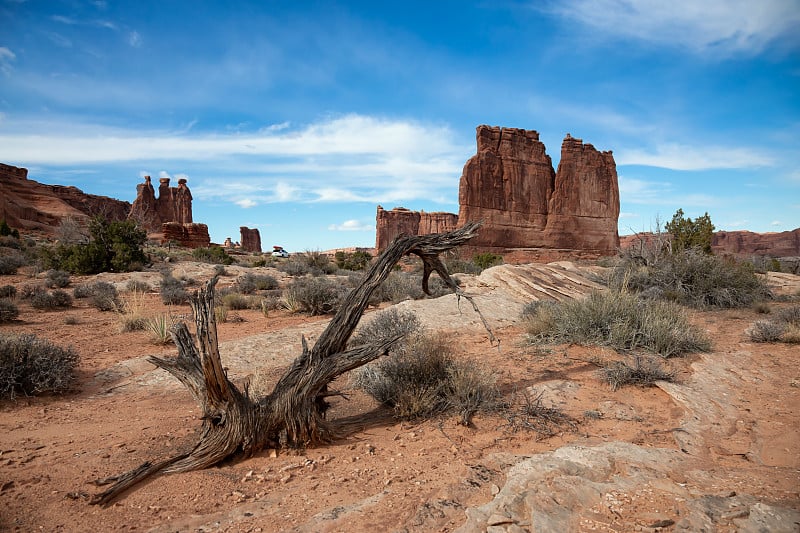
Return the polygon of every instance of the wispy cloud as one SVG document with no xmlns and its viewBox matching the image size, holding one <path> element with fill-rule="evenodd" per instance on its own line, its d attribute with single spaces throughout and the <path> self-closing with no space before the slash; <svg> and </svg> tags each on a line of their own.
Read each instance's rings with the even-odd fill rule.
<svg viewBox="0 0 800 533">
<path fill-rule="evenodd" d="M 669 46 L 676 46 L 700 53 L 719 52 L 726 54 L 737 53 L 748 55 L 758 54 L 773 42 L 788 36 L 797 41 L 796 30 L 800 23 L 800 12 L 797 2 L 784 0 L 707 0 L 700 2 L 693 0 L 673 0 L 666 2 L 659 0 L 564 0 L 550 4 L 548 10 L 566 18 L 572 19 L 614 38 L 622 37 Z"/>
<path fill-rule="evenodd" d="M 11 63 L 16 59 L 16 55 L 7 47 L 0 47 L 0 71 L 5 75 L 10 75 L 12 70 Z"/>
<path fill-rule="evenodd" d="M 133 47 L 138 48 L 142 46 L 142 38 L 141 34 L 137 31 L 131 31 L 128 35 L 128 44 Z"/>
<path fill-rule="evenodd" d="M 352 220 L 347 220 L 340 224 L 332 224 L 328 226 L 328 229 L 332 231 L 370 231 L 370 232 L 375 230 L 375 226 L 370 224 L 365 223 L 354 219 L 350 219 Z"/>
<path fill-rule="evenodd" d="M 697 170 L 751 168 L 765 167 L 773 165 L 773 158 L 753 148 L 675 144 L 662 144 L 649 151 L 637 148 L 631 149 L 619 149 L 614 151 L 615 159 L 618 165 L 642 165 L 666 168 L 676 170 Z"/>
</svg>

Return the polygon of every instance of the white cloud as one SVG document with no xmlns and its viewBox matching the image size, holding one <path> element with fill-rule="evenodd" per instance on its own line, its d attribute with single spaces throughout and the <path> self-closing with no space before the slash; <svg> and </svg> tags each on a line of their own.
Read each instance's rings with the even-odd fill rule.
<svg viewBox="0 0 800 533">
<path fill-rule="evenodd" d="M 0 71 L 5 75 L 10 75 L 12 70 L 11 63 L 13 61 L 16 59 L 16 55 L 7 47 L 0 47 Z"/>
<path fill-rule="evenodd" d="M 566 18 L 573 19 L 613 37 L 625 37 L 662 45 L 683 47 L 694 52 L 711 52 L 757 54 L 772 43 L 784 37 L 793 35 L 800 24 L 800 10 L 796 1 L 778 0 L 705 0 L 701 2 L 693 0 L 597 0 L 563 0 L 559 2 L 553 2 L 548 10 Z"/>
<path fill-rule="evenodd" d="M 248 198 L 247 198 L 236 201 L 235 203 L 241 207 L 246 209 L 254 207 L 258 205 L 258 203 L 252 199 Z"/>
<path fill-rule="evenodd" d="M 650 151 L 638 149 L 619 149 L 614 151 L 615 158 L 617 165 L 641 165 L 659 167 L 677 170 L 697 170 L 720 169 L 753 168 L 770 166 L 774 163 L 772 158 L 752 148 L 739 147 L 706 146 L 678 144 L 663 144 Z"/>
<path fill-rule="evenodd" d="M 775 220 L 770 223 L 770 226 L 774 226 L 776 227 L 783 226 L 783 222 L 782 222 L 778 220 Z"/>
<path fill-rule="evenodd" d="M 347 220 L 340 224 L 332 224 L 328 226 L 328 229 L 332 231 L 374 231 L 375 229 L 374 225 L 367 224 L 354 219 L 350 219 L 352 220 Z"/>
<path fill-rule="evenodd" d="M 142 38 L 140 34 L 136 31 L 131 31 L 128 36 L 128 44 L 135 48 L 141 47 L 142 43 Z"/>
</svg>

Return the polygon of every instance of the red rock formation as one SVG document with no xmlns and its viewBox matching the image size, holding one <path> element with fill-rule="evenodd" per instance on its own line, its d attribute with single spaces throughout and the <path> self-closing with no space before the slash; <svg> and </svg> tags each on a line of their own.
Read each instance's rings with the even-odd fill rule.
<svg viewBox="0 0 800 533">
<path fill-rule="evenodd" d="M 726 253 L 740 255 L 758 255 L 774 257 L 795 257 L 800 256 L 800 227 L 790 231 L 762 233 L 755 233 L 748 231 L 720 231 L 713 234 L 712 241 L 712 250 L 716 253 Z"/>
<path fill-rule="evenodd" d="M 484 225 L 477 238 L 470 242 L 470 251 L 489 251 L 508 254 L 511 250 L 530 249 L 533 256 L 537 255 L 536 249 L 547 249 L 539 253 L 551 257 L 579 252 L 599 255 L 615 253 L 618 246 L 617 223 L 619 211 L 619 195 L 615 162 L 611 152 L 598 152 L 594 147 L 568 135 L 564 139 L 558 171 L 553 171 L 551 159 L 547 154 L 537 132 L 519 129 L 478 126 L 477 131 L 478 153 L 466 163 L 459 186 L 459 226 L 469 221 L 484 220 Z"/>
<path fill-rule="evenodd" d="M 240 227 L 241 245 L 243 251 L 260 253 L 262 252 L 260 235 L 259 229 L 253 229 L 244 226 Z"/>
<path fill-rule="evenodd" d="M 402 207 L 396 207 L 389 211 L 385 211 L 380 204 L 377 208 L 376 221 L 376 250 L 381 251 L 387 247 L 396 236 L 403 235 L 421 235 L 449 231 L 456 228 L 458 219 L 457 215 L 451 213 L 439 212 L 427 213 L 423 211 L 412 211 Z"/>
<path fill-rule="evenodd" d="M 129 217 L 138 221 L 149 232 L 160 232 L 164 223 L 169 222 L 176 222 L 180 224 L 188 224 L 193 222 L 192 213 L 192 196 L 185 179 L 180 179 L 178 187 L 169 187 L 170 178 L 160 178 L 159 194 L 156 198 L 150 176 L 145 176 L 145 182 L 137 186 L 137 196 L 130 211 Z"/>
<path fill-rule="evenodd" d="M 33 180 L 28 180 L 28 169 L 0 164 L 0 219 L 5 219 L 12 227 L 25 231 L 37 231 L 51 236 L 55 234 L 62 218 L 69 216 L 85 227 L 92 216 L 101 215 L 110 220 L 125 220 L 131 207 L 130 203 L 103 196 L 87 194 L 75 187 L 42 184 Z"/>
<path fill-rule="evenodd" d="M 165 244 L 171 241 L 176 242 L 185 247 L 192 248 L 208 247 L 210 244 L 210 238 L 207 225 L 198 223 L 189 223 L 167 222 L 162 224 L 161 233 L 163 235 L 161 243 Z"/>
</svg>

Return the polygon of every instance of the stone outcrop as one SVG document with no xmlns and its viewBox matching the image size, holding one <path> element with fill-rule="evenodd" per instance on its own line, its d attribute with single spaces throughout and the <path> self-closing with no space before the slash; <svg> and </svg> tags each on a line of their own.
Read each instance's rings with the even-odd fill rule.
<svg viewBox="0 0 800 533">
<path fill-rule="evenodd" d="M 162 243 L 175 242 L 185 247 L 192 248 L 208 247 L 210 244 L 210 238 L 207 225 L 199 223 L 189 223 L 167 222 L 162 224 L 161 230 L 162 238 Z"/>
<path fill-rule="evenodd" d="M 261 253 L 262 251 L 260 233 L 257 228 L 252 229 L 241 225 L 240 230 L 241 241 L 240 241 L 242 250 L 249 252 Z"/>
<path fill-rule="evenodd" d="M 387 212 L 378 206 L 376 245 L 378 250 L 385 248 L 392 239 L 401 233 L 430 233 L 458 227 L 470 221 L 484 221 L 478 236 L 461 250 L 466 255 L 482 252 L 499 253 L 516 262 L 535 260 L 553 260 L 565 257 L 593 258 L 616 253 L 619 245 L 617 226 L 620 207 L 616 165 L 611 151 L 599 152 L 593 146 L 567 134 L 562 144 L 561 159 L 556 172 L 537 131 L 512 128 L 492 127 L 483 125 L 476 128 L 477 153 L 465 163 L 459 185 L 459 214 L 439 213 L 424 214 L 399 208 Z"/>
<path fill-rule="evenodd" d="M 776 257 L 793 257 L 800 256 L 800 227 L 790 231 L 763 233 L 756 233 L 748 231 L 723 231 L 715 232 L 712 237 L 712 250 L 716 253 L 724 253 L 736 255 L 756 255 Z"/>
<path fill-rule="evenodd" d="M 616 252 L 618 245 L 617 223 L 619 212 L 619 195 L 616 168 L 612 153 L 598 151 L 593 146 L 567 134 L 562 144 L 561 159 L 556 172 L 536 131 L 511 128 L 479 126 L 477 130 L 477 154 L 465 163 L 459 186 L 459 226 L 469 221 L 484 220 L 484 225 L 477 238 L 469 243 L 474 250 L 503 253 L 526 248 L 535 253 L 535 249 L 556 250 L 586 252 L 598 255 L 608 255 Z"/>
<path fill-rule="evenodd" d="M 10 226 L 25 231 L 36 231 L 50 236 L 54 235 L 62 219 L 69 216 L 85 228 L 92 216 L 101 215 L 110 220 L 125 220 L 131 207 L 130 203 L 103 196 L 87 194 L 76 187 L 44 184 L 28 179 L 28 169 L 8 165 L 0 164 L 0 219 L 5 219 Z"/>
<path fill-rule="evenodd" d="M 376 249 L 380 251 L 386 248 L 394 238 L 400 235 L 422 235 L 453 230 L 457 227 L 458 219 L 457 215 L 451 213 L 437 212 L 412 211 L 402 207 L 396 207 L 389 211 L 384 210 L 380 204 L 377 208 L 376 221 Z"/>
<path fill-rule="evenodd" d="M 147 232 L 161 232 L 163 223 L 173 222 L 181 224 L 189 224 L 193 222 L 192 215 L 192 196 L 185 179 L 179 179 L 177 187 L 170 187 L 170 178 L 160 178 L 157 198 L 150 176 L 145 176 L 145 181 L 137 186 L 137 196 L 130 210 L 130 218 L 137 220 Z"/>
</svg>

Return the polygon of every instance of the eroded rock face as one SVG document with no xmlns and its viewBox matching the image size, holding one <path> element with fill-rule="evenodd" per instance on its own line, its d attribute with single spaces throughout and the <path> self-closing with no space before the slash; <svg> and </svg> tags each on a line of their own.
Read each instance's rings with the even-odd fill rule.
<svg viewBox="0 0 800 533">
<path fill-rule="evenodd" d="M 394 238 L 400 235 L 422 235 L 450 231 L 457 227 L 458 218 L 455 214 L 443 212 L 434 212 L 414 211 L 401 207 L 396 207 L 389 211 L 385 211 L 380 204 L 377 208 L 376 223 L 376 249 L 380 251 L 386 248 Z"/>
<path fill-rule="evenodd" d="M 243 251 L 262 253 L 260 234 L 259 230 L 255 228 L 253 229 L 244 226 L 240 227 L 241 243 L 241 247 Z"/>
<path fill-rule="evenodd" d="M 790 231 L 770 233 L 755 233 L 747 231 L 720 231 L 713 234 L 712 239 L 712 248 L 715 253 L 725 253 L 739 255 L 765 255 L 775 257 L 789 257 L 800 256 L 800 227 Z"/>
<path fill-rule="evenodd" d="M 137 221 L 149 232 L 161 232 L 163 223 L 172 222 L 183 224 L 189 224 L 193 222 L 192 215 L 192 196 L 185 179 L 180 179 L 177 187 L 170 187 L 170 178 L 160 178 L 158 198 L 156 197 L 150 176 L 145 176 L 145 182 L 137 185 L 137 197 L 130 210 L 129 216 Z"/>
<path fill-rule="evenodd" d="M 167 222 L 162 224 L 161 231 L 163 236 L 162 243 L 166 243 L 172 241 L 176 242 L 185 247 L 193 248 L 208 247 L 210 244 L 210 238 L 207 224 L 191 223 Z"/>
<path fill-rule="evenodd" d="M 589 252 L 599 255 L 614 254 L 618 246 L 617 222 L 619 213 L 619 195 L 616 167 L 611 151 L 601 152 L 568 134 L 562 143 L 561 158 L 557 171 L 553 170 L 552 163 L 536 131 L 511 128 L 479 126 L 477 130 L 478 153 L 465 163 L 459 187 L 459 226 L 471 221 L 485 220 L 478 237 L 469 244 L 478 251 L 506 253 L 515 249 L 550 249 Z"/>
<path fill-rule="evenodd" d="M 11 227 L 28 231 L 37 231 L 53 236 L 63 218 L 70 217 L 85 227 L 93 216 L 101 215 L 110 220 L 125 220 L 131 207 L 130 203 L 103 196 L 87 194 L 75 187 L 43 184 L 29 179 L 27 169 L 8 165 L 0 164 L 0 219 L 5 219 Z"/>
</svg>

